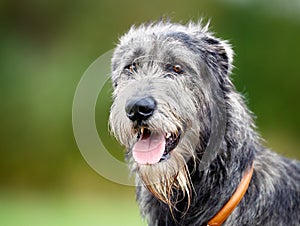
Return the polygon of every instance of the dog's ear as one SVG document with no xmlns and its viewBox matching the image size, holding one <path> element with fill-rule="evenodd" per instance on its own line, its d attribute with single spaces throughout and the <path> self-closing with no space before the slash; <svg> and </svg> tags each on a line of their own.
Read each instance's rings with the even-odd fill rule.
<svg viewBox="0 0 300 226">
<path fill-rule="evenodd" d="M 209 66 L 213 69 L 218 70 L 224 75 L 230 75 L 231 71 L 233 67 L 232 62 L 233 64 L 233 56 L 234 54 L 231 46 L 228 42 L 215 37 L 213 33 L 209 31 L 209 20 L 204 26 L 202 18 L 196 23 L 190 22 L 188 28 L 196 35 L 198 46 L 203 55 L 204 59 Z"/>
<path fill-rule="evenodd" d="M 205 48 L 204 48 L 206 53 L 205 54 L 207 58 L 207 63 L 213 67 L 217 66 L 218 65 L 223 75 L 228 75 L 230 74 L 233 67 L 232 63 L 233 61 L 233 51 L 230 44 L 226 41 L 221 40 L 209 34 L 203 37 L 202 38 L 202 43 L 204 44 Z"/>
</svg>

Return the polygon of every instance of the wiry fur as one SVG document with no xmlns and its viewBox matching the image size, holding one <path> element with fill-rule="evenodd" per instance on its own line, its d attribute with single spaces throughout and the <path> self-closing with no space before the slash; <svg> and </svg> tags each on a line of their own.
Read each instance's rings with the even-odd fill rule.
<svg viewBox="0 0 300 226">
<path fill-rule="evenodd" d="M 132 27 L 128 33 L 122 37 L 112 59 L 112 79 L 114 87 L 114 102 L 111 109 L 110 120 L 111 129 L 117 138 L 127 149 L 127 159 L 133 172 L 137 172 L 137 198 L 142 214 L 147 220 L 149 225 L 205 225 L 222 207 L 233 194 L 245 172 L 254 162 L 254 173 L 248 189 L 243 199 L 223 225 L 300 225 L 300 164 L 296 161 L 285 159 L 263 147 L 260 142 L 260 136 L 256 133 L 251 113 L 247 108 L 241 95 L 237 93 L 229 77 L 232 69 L 233 52 L 227 42 L 214 37 L 208 30 L 208 26 L 191 23 L 185 26 L 166 22 L 159 22 L 138 27 Z M 177 133 L 182 130 L 181 138 L 177 147 L 172 151 L 168 160 L 151 165 L 138 165 L 132 158 L 132 148 L 137 139 L 137 125 L 128 119 L 125 112 L 126 101 L 140 98 L 151 95 L 157 102 L 157 108 L 152 116 L 145 123 L 152 131 Z M 201 159 L 205 157 L 205 152 L 216 153 L 206 167 L 201 168 Z M 177 65 L 183 66 L 183 73 L 177 74 L 169 71 L 167 65 Z M 124 68 L 134 62 L 138 64 L 137 70 L 130 74 Z M 223 112 L 224 132 L 221 127 L 215 127 L 222 123 L 214 112 Z M 211 137 L 219 131 L 223 132 L 217 135 L 217 140 L 212 142 Z M 218 141 L 219 145 L 214 145 Z"/>
</svg>

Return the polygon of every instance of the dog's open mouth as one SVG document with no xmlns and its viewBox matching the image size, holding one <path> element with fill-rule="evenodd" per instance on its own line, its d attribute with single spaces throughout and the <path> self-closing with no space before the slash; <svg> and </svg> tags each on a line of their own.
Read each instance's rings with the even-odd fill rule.
<svg viewBox="0 0 300 226">
<path fill-rule="evenodd" d="M 151 130 L 145 127 L 141 127 L 138 131 L 137 140 L 132 150 L 135 161 L 140 164 L 154 164 L 168 159 L 172 150 L 175 149 L 179 141 L 181 134 L 181 129 L 173 133 L 167 132 L 169 133 L 159 133 L 155 131 L 151 131 Z"/>
</svg>

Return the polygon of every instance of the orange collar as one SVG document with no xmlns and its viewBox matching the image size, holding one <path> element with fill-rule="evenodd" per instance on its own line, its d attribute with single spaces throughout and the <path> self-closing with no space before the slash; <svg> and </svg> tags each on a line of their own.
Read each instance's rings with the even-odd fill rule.
<svg viewBox="0 0 300 226">
<path fill-rule="evenodd" d="M 216 215 L 208 222 L 207 226 L 221 226 L 223 222 L 227 219 L 232 212 L 239 203 L 243 197 L 245 193 L 248 188 L 250 181 L 252 177 L 253 171 L 254 166 L 252 165 L 251 169 L 247 171 L 246 172 L 236 190 L 232 196 L 228 201 Z"/>
</svg>

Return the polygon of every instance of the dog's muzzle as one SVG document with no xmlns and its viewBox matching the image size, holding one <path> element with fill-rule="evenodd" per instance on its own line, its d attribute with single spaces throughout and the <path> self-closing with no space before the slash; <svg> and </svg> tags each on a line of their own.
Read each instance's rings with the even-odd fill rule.
<svg viewBox="0 0 300 226">
<path fill-rule="evenodd" d="M 151 128 L 147 125 L 147 121 L 153 114 L 156 108 L 156 102 L 152 96 L 148 96 L 138 99 L 134 99 L 127 101 L 125 108 L 126 114 L 128 118 L 132 121 L 134 126 L 137 131 L 137 140 L 132 149 L 133 157 L 137 163 L 142 164 L 154 164 L 168 159 L 172 150 L 176 147 L 179 141 L 181 133 L 180 128 L 176 131 L 168 132 L 159 132 Z"/>
</svg>

